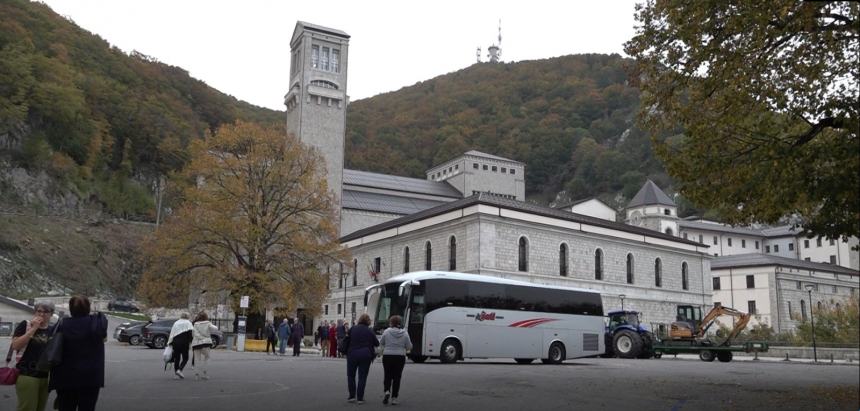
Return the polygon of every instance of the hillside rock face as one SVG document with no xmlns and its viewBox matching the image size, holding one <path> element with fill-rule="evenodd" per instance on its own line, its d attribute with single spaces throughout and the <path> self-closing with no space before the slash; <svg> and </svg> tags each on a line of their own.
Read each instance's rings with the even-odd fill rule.
<svg viewBox="0 0 860 411">
<path fill-rule="evenodd" d="M 75 193 L 68 189 L 60 186 L 57 180 L 48 175 L 45 171 L 32 171 L 19 167 L 14 167 L 9 162 L 0 161 L 0 201 L 0 206 L 7 210 L 11 208 L 19 211 L 35 209 L 44 214 L 77 216 L 83 214 L 83 202 Z"/>
</svg>

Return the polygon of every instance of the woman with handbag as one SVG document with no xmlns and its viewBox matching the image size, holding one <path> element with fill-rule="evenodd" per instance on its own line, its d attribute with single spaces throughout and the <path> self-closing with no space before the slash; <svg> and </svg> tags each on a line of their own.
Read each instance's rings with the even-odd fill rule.
<svg viewBox="0 0 860 411">
<path fill-rule="evenodd" d="M 37 364 L 50 338 L 52 331 L 49 327 L 49 322 L 54 312 L 54 304 L 49 302 L 37 302 L 34 307 L 36 316 L 30 321 L 23 321 L 19 323 L 14 332 L 11 344 L 12 351 L 25 352 L 16 365 L 19 374 L 16 381 L 17 411 L 43 411 L 47 402 L 48 392 L 48 380 L 49 372 L 38 369 Z"/>
<path fill-rule="evenodd" d="M 189 359 L 189 349 L 193 339 L 193 325 L 189 319 L 189 313 L 182 313 L 177 321 L 173 325 L 168 340 L 167 344 L 172 347 L 173 353 L 172 352 L 175 374 L 174 379 L 184 379 L 183 370 Z"/>
<path fill-rule="evenodd" d="M 412 349 L 412 345 L 411 340 L 408 334 L 402 327 L 402 317 L 395 315 L 389 319 L 389 327 L 384 331 L 380 342 L 383 352 L 382 358 L 384 373 L 384 391 L 383 404 L 388 404 L 390 399 L 392 405 L 397 405 L 402 374 L 405 365 L 406 353 Z"/>
<path fill-rule="evenodd" d="M 105 356 L 104 343 L 107 336 L 107 319 L 101 312 L 91 316 L 91 303 L 86 297 L 74 296 L 69 301 L 70 318 L 63 319 L 58 326 L 57 335 L 63 336 L 61 362 L 52 368 L 49 389 L 57 391 L 57 403 L 59 411 L 94 411 L 100 390 L 104 385 Z"/>
<path fill-rule="evenodd" d="M 375 347 L 380 344 L 374 333 L 370 328 L 371 321 L 369 315 L 365 313 L 360 316 L 357 324 L 353 327 L 349 329 L 348 342 L 344 342 L 347 346 L 347 366 L 348 388 L 349 393 L 348 402 L 356 402 L 361 405 L 364 401 L 364 396 L 365 388 L 370 366 L 373 360 L 376 356 Z M 356 385 L 356 370 L 358 375 L 358 381 Z"/>
</svg>

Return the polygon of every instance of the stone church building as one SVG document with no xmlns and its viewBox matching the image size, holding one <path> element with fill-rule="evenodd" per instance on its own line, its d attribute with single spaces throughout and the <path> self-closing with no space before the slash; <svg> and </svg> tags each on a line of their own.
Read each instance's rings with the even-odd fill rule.
<svg viewBox="0 0 860 411">
<path fill-rule="evenodd" d="M 298 21 L 292 36 L 290 86 L 285 98 L 288 131 L 319 150 L 326 159 L 329 186 L 340 204 L 341 241 L 353 254 L 352 262 L 331 269 L 330 294 L 317 321 L 345 318 L 351 320 L 364 311 L 363 292 L 371 283 L 406 272 L 424 270 L 446 270 L 497 276 L 540 283 L 592 289 L 602 292 L 606 311 L 623 307 L 642 311 L 644 321 L 668 323 L 674 319 L 676 304 L 691 304 L 707 307 L 712 304 L 709 246 L 663 232 L 596 217 L 525 203 L 525 163 L 473 150 L 427 170 L 423 179 L 344 169 L 349 35 L 342 31 Z M 643 194 L 637 207 L 664 207 L 659 201 L 649 204 L 650 197 Z"/>
</svg>

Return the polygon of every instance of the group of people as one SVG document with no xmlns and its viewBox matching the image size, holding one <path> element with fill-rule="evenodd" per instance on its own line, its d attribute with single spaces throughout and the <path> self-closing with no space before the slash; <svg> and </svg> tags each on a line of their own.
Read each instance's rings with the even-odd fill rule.
<svg viewBox="0 0 860 411">
<path fill-rule="evenodd" d="M 278 352 L 282 355 L 286 355 L 286 348 L 289 344 L 293 349 L 293 356 L 300 356 L 300 351 L 304 335 L 304 325 L 299 321 L 293 321 L 292 319 L 284 318 L 279 326 L 276 328 L 271 321 L 267 320 L 264 329 L 264 335 L 267 342 L 265 350 L 268 356 L 270 347 L 272 355 L 277 355 L 275 348 L 279 345 Z"/>
<path fill-rule="evenodd" d="M 378 346 L 382 354 L 383 372 L 383 404 L 398 404 L 401 379 L 407 353 L 412 349 L 412 344 L 408 334 L 402 327 L 402 318 L 396 315 L 389 318 L 389 326 L 383 333 L 381 338 L 377 339 L 375 333 L 370 329 L 371 321 L 369 315 L 363 313 L 359 318 L 358 323 L 350 329 L 344 342 L 347 354 L 348 402 L 363 403 L 367 379 L 371 363 L 378 356 Z"/>
<path fill-rule="evenodd" d="M 212 325 L 206 312 L 202 310 L 195 318 L 193 322 L 189 320 L 189 313 L 182 313 L 177 321 L 172 326 L 167 343 L 172 348 L 172 356 L 170 360 L 174 365 L 174 379 L 185 379 L 183 371 L 189 359 L 189 347 L 193 352 L 193 366 L 195 373 L 195 379 L 208 380 L 208 362 L 213 341 L 211 337 Z"/>
<path fill-rule="evenodd" d="M 350 327 L 342 320 L 337 320 L 337 322 L 331 321 L 324 321 L 317 329 L 315 333 L 315 339 L 318 343 L 320 347 L 321 356 L 326 357 L 340 357 L 338 347 L 342 345 L 344 339 Z"/>
<path fill-rule="evenodd" d="M 100 390 L 104 385 L 104 343 L 107 336 L 107 319 L 101 312 L 91 316 L 91 302 L 85 297 L 74 296 L 69 301 L 70 317 L 63 318 L 51 327 L 50 320 L 55 310 L 54 304 L 49 302 L 39 302 L 35 304 L 35 315 L 32 320 L 19 323 L 14 331 L 7 361 L 14 351 L 23 352 L 15 365 L 19 373 L 15 384 L 18 411 L 44 411 L 50 390 L 56 390 L 57 396 L 54 408 L 63 411 L 90 411 L 95 409 Z M 41 358 L 52 338 L 63 339 L 59 350 L 62 361 L 51 368 L 46 368 Z"/>
</svg>

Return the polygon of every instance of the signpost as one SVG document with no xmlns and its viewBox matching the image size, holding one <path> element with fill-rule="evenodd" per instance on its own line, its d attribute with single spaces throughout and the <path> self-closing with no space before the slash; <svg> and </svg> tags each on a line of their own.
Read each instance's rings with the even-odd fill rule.
<svg viewBox="0 0 860 411">
<path fill-rule="evenodd" d="M 240 300 L 240 308 L 242 308 L 242 315 L 238 317 L 237 322 L 237 351 L 243 352 L 245 348 L 245 341 L 246 327 L 247 321 L 246 310 L 249 306 L 249 296 L 242 296 Z"/>
</svg>

